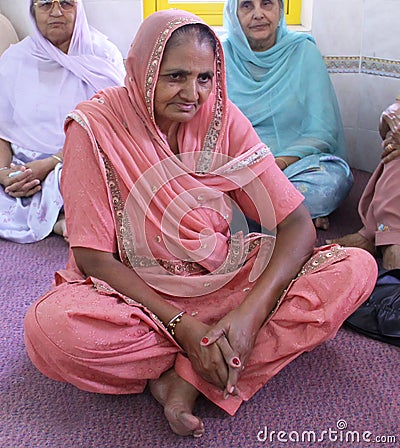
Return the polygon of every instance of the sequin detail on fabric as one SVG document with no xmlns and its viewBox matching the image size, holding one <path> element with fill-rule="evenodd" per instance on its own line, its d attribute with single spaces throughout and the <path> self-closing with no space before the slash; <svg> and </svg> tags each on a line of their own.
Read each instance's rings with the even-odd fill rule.
<svg viewBox="0 0 400 448">
<path fill-rule="evenodd" d="M 268 147 L 264 147 L 247 158 L 238 162 L 225 171 L 225 173 L 230 173 L 244 168 L 252 165 L 258 162 L 264 158 L 271 154 L 271 152 L 269 148 Z"/>
<path fill-rule="evenodd" d="M 379 225 L 378 223 L 377 229 L 378 231 L 383 232 L 389 231 L 389 226 L 386 225 L 382 223 L 380 223 Z"/>
<path fill-rule="evenodd" d="M 98 145 L 98 148 L 104 163 L 108 186 L 111 194 L 116 224 L 118 245 L 119 253 L 122 263 L 127 266 L 132 266 L 130 261 L 135 252 L 134 243 L 134 237 L 132 229 L 128 219 L 124 214 L 125 203 L 124 202 L 120 191 L 117 173 L 106 155 Z"/>
<path fill-rule="evenodd" d="M 222 60 L 219 48 L 217 45 L 216 56 L 216 84 L 215 88 L 216 92 L 216 98 L 213 115 L 210 122 L 210 125 L 205 138 L 202 150 L 196 169 L 196 173 L 208 173 L 210 170 L 212 160 L 212 156 L 215 151 L 216 145 L 221 135 L 222 128 L 223 106 L 223 94 L 220 82 L 222 75 Z"/>
<path fill-rule="evenodd" d="M 69 113 L 66 118 L 66 122 L 70 121 L 68 120 L 73 120 L 77 122 L 83 129 L 87 130 L 88 128 L 87 124 L 88 120 L 85 115 L 84 117 L 85 119 L 82 118 L 81 115 L 80 115 L 73 112 L 71 113 Z"/>
<path fill-rule="evenodd" d="M 319 248 L 317 252 L 305 263 L 298 276 L 309 274 L 320 270 L 328 265 L 343 259 L 347 257 L 347 253 L 346 249 L 341 246 L 337 245 L 328 246 Z"/>
<path fill-rule="evenodd" d="M 146 104 L 149 115 L 153 121 L 155 121 L 154 117 L 152 99 L 152 92 L 156 83 L 156 78 L 160 64 L 161 64 L 162 55 L 166 42 L 169 38 L 171 33 L 180 26 L 183 24 L 199 23 L 189 18 L 178 18 L 169 22 L 166 27 L 161 33 L 157 41 L 154 46 L 149 62 L 146 72 L 145 99 Z"/>
</svg>

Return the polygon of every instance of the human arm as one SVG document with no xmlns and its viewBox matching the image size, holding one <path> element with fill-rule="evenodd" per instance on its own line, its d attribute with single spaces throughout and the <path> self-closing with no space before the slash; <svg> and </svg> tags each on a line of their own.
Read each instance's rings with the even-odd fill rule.
<svg viewBox="0 0 400 448">
<path fill-rule="evenodd" d="M 178 314 L 181 310 L 167 301 L 138 276 L 135 271 L 127 267 L 115 258 L 114 254 L 81 247 L 72 248 L 76 263 L 82 273 L 86 276 L 90 276 L 100 279 L 120 293 L 140 303 L 157 316 L 162 322 L 167 323 L 173 317 Z M 222 389 L 226 386 L 227 370 L 220 346 L 225 350 L 229 350 L 225 341 L 220 341 L 210 349 L 200 345 L 200 341 L 210 327 L 188 314 L 184 314 L 181 321 L 176 327 L 175 338 L 179 345 L 183 348 L 197 373 L 207 381 L 214 384 Z M 229 352 L 225 351 L 225 357 L 233 357 Z"/>
<path fill-rule="evenodd" d="M 12 159 L 12 153 L 11 146 L 9 142 L 2 139 L 0 139 L 0 184 L 5 187 L 9 184 L 9 174 L 11 171 L 10 166 Z"/>
<path fill-rule="evenodd" d="M 61 189 L 64 200 L 65 213 L 70 244 L 77 264 L 85 276 L 92 276 L 105 282 L 118 292 L 140 303 L 163 322 L 167 323 L 182 310 L 166 299 L 154 289 L 147 285 L 142 278 L 137 275 L 136 271 L 124 265 L 117 257 L 118 250 L 117 235 L 113 206 L 109 200 L 109 190 L 105 172 L 96 148 L 93 148 L 84 129 L 75 122 L 68 124 L 65 146 L 63 172 L 61 179 Z M 218 344 L 210 350 L 200 346 L 200 340 L 207 331 L 209 327 L 187 312 L 176 327 L 175 339 L 186 353 L 194 368 L 201 377 L 223 389 L 226 383 L 227 371 L 225 359 Z M 219 344 L 224 344 L 222 339 Z"/>
<path fill-rule="evenodd" d="M 400 133 L 400 96 L 396 98 L 394 103 L 387 107 L 385 111 L 381 115 L 379 125 L 379 131 L 381 136 L 383 140 L 385 139 L 387 134 L 390 130 L 395 133 Z"/>
<path fill-rule="evenodd" d="M 296 276 L 305 262 L 311 255 L 315 239 L 315 230 L 308 212 L 303 205 L 301 205 L 278 225 L 276 241 L 272 257 L 264 271 L 257 281 L 249 294 L 239 307 L 229 313 L 214 326 L 207 334 L 208 346 L 212 345 L 224 333 L 243 368 L 252 350 L 259 331 L 285 289 Z M 233 392 L 241 372 L 240 368 L 230 368 L 226 390 L 227 394 Z"/>
<path fill-rule="evenodd" d="M 11 163 L 12 159 L 12 151 L 11 146 L 9 142 L 0 138 L 0 167 L 9 167 Z"/>
<path fill-rule="evenodd" d="M 301 159 L 299 157 L 291 156 L 280 156 L 275 158 L 276 163 L 278 166 L 282 171 L 284 170 L 293 163 Z"/>
<path fill-rule="evenodd" d="M 227 334 L 228 340 L 235 354 L 241 362 L 240 368 L 229 369 L 229 388 L 233 388 L 250 353 L 259 330 L 262 326 L 284 290 L 299 271 L 312 252 L 315 240 L 315 230 L 308 211 L 301 205 L 304 198 L 275 164 L 272 155 L 268 155 L 260 175 L 244 188 L 236 190 L 231 195 L 246 216 L 258 222 L 271 232 L 276 231 L 276 240 L 272 255 L 263 273 L 253 285 L 252 289 L 241 306 L 226 316 L 214 326 L 213 333 L 207 336 L 210 344 L 222 333 Z M 234 319 L 236 333 L 229 333 L 228 328 L 232 319 Z M 243 328 L 247 328 L 248 338 L 241 338 Z"/>
<path fill-rule="evenodd" d="M 382 113 L 379 126 L 379 131 L 383 141 L 382 143 L 383 151 L 381 155 L 382 162 L 387 163 L 400 155 L 400 98 L 399 96 L 393 104 L 392 104 Z"/>
<path fill-rule="evenodd" d="M 41 182 L 46 178 L 51 171 L 53 171 L 58 163 L 62 163 L 63 159 L 62 151 L 60 151 L 55 154 L 42 159 L 35 160 L 30 162 L 26 163 L 26 167 L 32 170 L 32 178 L 37 179 Z"/>
<path fill-rule="evenodd" d="M 5 188 L 6 193 L 13 197 L 29 197 L 41 190 L 41 183 L 54 168 L 59 163 L 58 159 L 62 160 L 62 153 L 61 151 L 54 156 L 50 156 L 44 159 L 35 160 L 27 163 L 24 165 L 15 165 L 10 162 L 10 170 L 0 170 L 0 182 Z M 16 174 L 9 178 L 10 173 L 16 173 Z"/>
<path fill-rule="evenodd" d="M 0 172 L 0 183 L 4 188 L 6 193 L 13 197 L 28 197 L 40 190 L 40 186 L 36 180 L 31 178 L 32 171 L 21 165 L 16 165 L 12 164 L 12 152 L 11 145 L 7 140 L 0 139 L 0 162 L 1 167 Z"/>
</svg>

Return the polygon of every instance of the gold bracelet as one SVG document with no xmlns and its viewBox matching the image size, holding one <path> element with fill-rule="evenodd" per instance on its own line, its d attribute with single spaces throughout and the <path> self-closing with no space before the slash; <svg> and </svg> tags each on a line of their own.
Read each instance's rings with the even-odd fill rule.
<svg viewBox="0 0 400 448">
<path fill-rule="evenodd" d="M 63 163 L 63 159 L 62 158 L 58 156 L 53 154 L 53 155 L 50 156 L 59 162 L 59 163 Z"/>
<path fill-rule="evenodd" d="M 280 160 L 283 161 L 284 165 L 285 163 L 285 167 L 284 169 L 288 168 L 289 165 L 286 161 L 286 160 L 281 157 L 277 157 L 276 160 Z"/>
<path fill-rule="evenodd" d="M 167 325 L 165 325 L 166 330 L 170 333 L 173 338 L 175 339 L 175 329 L 177 325 L 181 320 L 182 316 L 186 313 L 185 311 L 181 311 L 170 320 Z"/>
</svg>

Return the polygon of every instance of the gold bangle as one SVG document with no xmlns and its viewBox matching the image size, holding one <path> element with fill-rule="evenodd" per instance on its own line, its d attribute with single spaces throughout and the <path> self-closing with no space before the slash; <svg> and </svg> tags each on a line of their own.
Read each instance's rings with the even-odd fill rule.
<svg viewBox="0 0 400 448">
<path fill-rule="evenodd" d="M 53 155 L 50 156 L 59 162 L 59 163 L 63 163 L 63 159 L 62 158 L 58 156 L 53 154 Z"/>
<path fill-rule="evenodd" d="M 281 157 L 277 157 L 276 160 L 281 160 L 285 165 L 284 169 L 288 168 L 289 165 L 286 160 Z"/>
<path fill-rule="evenodd" d="M 175 329 L 177 325 L 181 320 L 182 316 L 186 313 L 185 311 L 181 311 L 170 320 L 167 325 L 165 325 L 166 330 L 170 333 L 173 338 L 175 339 Z"/>
</svg>

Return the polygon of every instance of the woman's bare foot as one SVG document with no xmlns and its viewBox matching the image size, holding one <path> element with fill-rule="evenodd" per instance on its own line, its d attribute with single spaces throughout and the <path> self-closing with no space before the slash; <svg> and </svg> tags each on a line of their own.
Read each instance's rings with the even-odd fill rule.
<svg viewBox="0 0 400 448">
<path fill-rule="evenodd" d="M 66 226 L 66 223 L 64 214 L 60 214 L 57 221 L 54 226 L 53 229 L 53 231 L 54 233 L 64 237 L 65 240 L 68 241 Z"/>
<path fill-rule="evenodd" d="M 398 245 L 389 245 L 381 248 L 382 254 L 382 260 L 383 268 L 386 269 L 395 269 L 400 268 L 400 246 Z"/>
<path fill-rule="evenodd" d="M 177 375 L 175 371 L 172 369 L 163 374 L 159 379 L 150 381 L 149 384 L 150 390 L 155 399 L 164 407 L 164 413 L 172 430 L 179 435 L 191 435 L 197 438 L 201 437 L 205 433 L 204 425 L 200 418 L 196 417 L 192 413 L 196 400 L 199 394 L 198 390 Z"/>
<path fill-rule="evenodd" d="M 342 246 L 349 247 L 354 247 L 361 248 L 367 251 L 376 257 L 376 248 L 374 244 L 369 240 L 364 237 L 358 232 L 346 235 L 340 238 L 335 239 L 331 240 L 326 240 L 326 243 L 330 244 L 333 243 L 338 244 Z"/>
<path fill-rule="evenodd" d="M 314 219 L 314 224 L 317 229 L 328 230 L 330 225 L 329 220 L 330 219 L 326 216 L 322 217 L 319 217 Z"/>
</svg>

